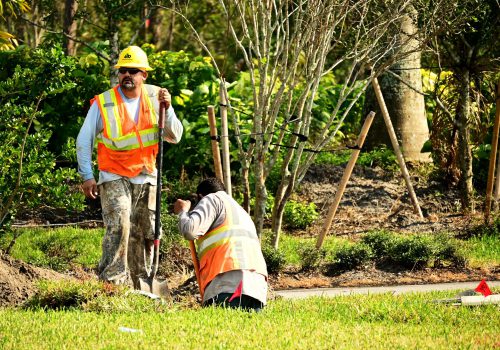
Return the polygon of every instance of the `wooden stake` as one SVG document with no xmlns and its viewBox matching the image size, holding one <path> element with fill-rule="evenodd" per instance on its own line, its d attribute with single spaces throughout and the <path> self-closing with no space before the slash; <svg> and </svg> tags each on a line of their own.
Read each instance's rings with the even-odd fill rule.
<svg viewBox="0 0 500 350">
<path fill-rule="evenodd" d="M 225 82 L 223 78 L 220 84 L 220 104 L 221 126 L 222 155 L 222 159 L 224 184 L 226 188 L 226 192 L 232 197 L 231 183 L 230 168 L 229 139 L 228 134 L 227 109 L 227 99 L 226 97 Z"/>
<path fill-rule="evenodd" d="M 498 203 L 500 195 L 500 157 L 498 157 L 497 162 L 497 169 L 494 190 L 494 204 L 493 209 L 495 212 L 498 208 Z M 500 109 L 500 82 L 499 80 L 497 87 L 496 105 L 495 124 L 497 119 L 499 119 Z"/>
<path fill-rule="evenodd" d="M 403 176 L 412 202 L 414 206 L 415 211 L 419 216 L 420 218 L 424 218 L 412 185 L 410 179 L 408 171 L 401 151 L 399 145 L 388 111 L 381 91 L 380 86 L 376 77 L 373 77 L 372 84 L 382 113 L 393 148 L 395 153 Z"/>
<path fill-rule="evenodd" d="M 323 228 L 318 237 L 316 245 L 318 249 L 322 246 L 324 239 L 330 228 L 348 181 L 352 173 L 355 164 L 359 155 L 369 129 L 375 116 L 375 112 L 371 111 L 367 116 L 364 123 L 360 133 L 356 142 L 357 148 L 352 151 L 350 159 L 347 165 L 340 183 L 335 195 L 333 202 L 330 208 L 326 219 L 324 223 Z"/>
<path fill-rule="evenodd" d="M 214 164 L 214 169 L 216 177 L 222 182 L 224 183 L 224 181 L 222 169 L 220 152 L 219 147 L 219 143 L 217 137 L 218 136 L 216 124 L 215 114 L 213 106 L 207 106 L 208 114 L 208 119 L 210 128 L 211 142 L 212 151 Z"/>
<path fill-rule="evenodd" d="M 490 155 L 488 176 L 486 193 L 485 214 L 485 223 L 489 225 L 489 220 L 492 194 L 494 181 L 494 176 L 496 159 L 497 153 L 499 132 L 500 126 L 500 113 L 499 109 L 500 105 L 499 101 L 500 89 L 500 84 L 498 84 L 497 90 L 496 109 L 494 125 L 492 139 Z"/>
</svg>

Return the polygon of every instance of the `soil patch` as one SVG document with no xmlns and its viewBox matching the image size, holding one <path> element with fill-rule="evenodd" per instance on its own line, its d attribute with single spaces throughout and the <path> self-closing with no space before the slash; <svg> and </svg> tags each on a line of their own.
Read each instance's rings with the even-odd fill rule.
<svg viewBox="0 0 500 350">
<path fill-rule="evenodd" d="M 368 168 L 355 166 L 353 172 L 345 190 L 333 221 L 329 234 L 344 235 L 354 235 L 376 229 L 384 229 L 400 232 L 415 233 L 451 231 L 455 232 L 464 230 L 473 223 L 480 214 L 465 217 L 461 215 L 459 198 L 458 193 L 455 189 L 449 188 L 437 181 L 413 176 L 411 182 L 424 217 L 420 218 L 415 212 L 415 207 L 410 198 L 404 179 L 400 173 L 391 173 L 379 168 Z M 332 203 L 345 167 L 328 165 L 313 165 L 304 178 L 297 195 L 298 199 L 308 202 L 314 202 L 320 211 L 320 217 L 319 222 L 308 230 L 309 234 L 316 235 L 321 228 L 324 220 Z"/>
<path fill-rule="evenodd" d="M 5 255 L 0 255 L 0 307 L 5 306 L 15 306 L 20 304 L 31 296 L 35 294 L 37 281 L 42 279 L 53 280 L 67 279 L 71 277 L 65 275 L 52 270 L 33 266 L 29 264 L 11 258 Z"/>
</svg>

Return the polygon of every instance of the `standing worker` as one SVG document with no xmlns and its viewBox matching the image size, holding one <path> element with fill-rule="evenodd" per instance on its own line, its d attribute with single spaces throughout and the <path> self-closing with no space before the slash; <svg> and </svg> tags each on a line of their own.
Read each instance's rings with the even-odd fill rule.
<svg viewBox="0 0 500 350">
<path fill-rule="evenodd" d="M 196 240 L 200 270 L 198 278 L 204 306 L 217 305 L 232 307 L 238 307 L 248 310 L 260 311 L 266 303 L 268 286 L 267 281 L 267 269 L 254 223 L 248 213 L 232 198 L 225 192 L 225 188 L 221 181 L 216 178 L 208 178 L 200 183 L 197 188 L 198 203 L 192 211 L 188 212 L 192 203 L 178 198 L 174 205 L 174 212 L 180 216 L 179 229 L 187 240 Z"/>
<path fill-rule="evenodd" d="M 86 197 L 93 199 L 100 195 L 101 199 L 102 213 L 106 231 L 102 244 L 102 256 L 98 266 L 99 279 L 116 284 L 126 284 L 140 290 L 139 279 L 148 277 L 152 262 L 155 219 L 157 174 L 156 161 L 158 150 L 158 120 L 160 103 L 165 103 L 167 110 L 165 120 L 165 140 L 171 143 L 178 143 L 182 137 L 183 127 L 171 106 L 171 97 L 167 89 L 145 84 L 150 68 L 146 53 L 138 46 L 131 46 L 121 51 L 117 65 L 119 85 L 94 97 L 87 115 L 76 142 L 78 165 L 78 170 L 83 179 L 82 187 Z M 92 166 L 92 152 L 95 141 L 97 141 L 97 160 L 99 171 L 99 178 L 97 184 L 94 178 Z"/>
</svg>

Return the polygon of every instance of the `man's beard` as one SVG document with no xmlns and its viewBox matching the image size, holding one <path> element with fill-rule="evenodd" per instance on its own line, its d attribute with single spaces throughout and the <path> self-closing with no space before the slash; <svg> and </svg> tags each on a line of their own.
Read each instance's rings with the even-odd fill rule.
<svg viewBox="0 0 500 350">
<path fill-rule="evenodd" d="M 120 85 L 121 87 L 122 88 L 126 90 L 133 90 L 135 89 L 135 85 L 132 79 L 123 79 Z"/>
</svg>

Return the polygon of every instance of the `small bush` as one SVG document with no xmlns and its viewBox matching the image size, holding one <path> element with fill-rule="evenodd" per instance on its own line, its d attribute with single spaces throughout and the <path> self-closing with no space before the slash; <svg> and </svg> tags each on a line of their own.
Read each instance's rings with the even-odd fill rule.
<svg viewBox="0 0 500 350">
<path fill-rule="evenodd" d="M 467 264 L 467 260 L 464 249 L 461 247 L 456 239 L 450 235 L 443 233 L 435 236 L 434 239 L 435 247 L 434 256 L 435 254 L 434 266 L 437 267 L 442 266 L 447 263 L 457 267 L 465 267 Z"/>
<path fill-rule="evenodd" d="M 300 259 L 302 268 L 302 270 L 313 270 L 321 266 L 325 258 L 327 253 L 325 249 L 317 249 L 316 247 L 308 246 L 310 247 L 305 247 L 299 250 Z"/>
<path fill-rule="evenodd" d="M 359 157 L 358 164 L 369 167 L 373 167 L 378 166 L 386 170 L 391 171 L 396 171 L 397 167 L 397 160 L 395 155 L 393 151 L 385 146 L 381 146 L 378 148 L 376 148 L 368 152 L 362 152 Z"/>
<path fill-rule="evenodd" d="M 162 235 L 160 250 L 162 254 L 167 252 L 172 245 L 179 242 L 183 240 L 183 237 L 179 230 L 178 225 L 179 221 L 177 215 L 169 214 L 162 211 L 161 218 L 162 227 L 163 237 Z"/>
<path fill-rule="evenodd" d="M 313 203 L 307 204 L 291 200 L 286 203 L 284 213 L 284 222 L 287 227 L 294 229 L 304 229 L 310 226 L 319 216 L 317 212 L 315 204 Z"/>
<path fill-rule="evenodd" d="M 285 256 L 282 251 L 274 249 L 274 248 L 268 245 L 262 246 L 262 251 L 264 258 L 266 262 L 268 273 L 277 273 L 281 272 L 285 268 L 286 262 Z"/>
<path fill-rule="evenodd" d="M 330 271 L 334 270 L 341 271 L 353 269 L 360 267 L 366 264 L 371 260 L 373 256 L 373 252 L 371 248 L 367 245 L 363 243 L 355 243 L 357 244 L 347 245 L 336 252 L 333 258 L 333 263 L 330 268 Z"/>
<path fill-rule="evenodd" d="M 432 239 L 428 236 L 422 235 L 416 235 L 409 237 L 400 237 L 395 240 L 389 251 L 389 259 L 394 262 L 408 268 L 423 267 L 429 264 L 433 260 L 434 246 Z"/>
<path fill-rule="evenodd" d="M 385 231 L 372 231 L 362 236 L 361 241 L 372 249 L 374 254 L 374 258 L 377 260 L 382 260 L 387 257 L 392 245 L 394 241 L 394 235 L 389 232 Z"/>
</svg>

